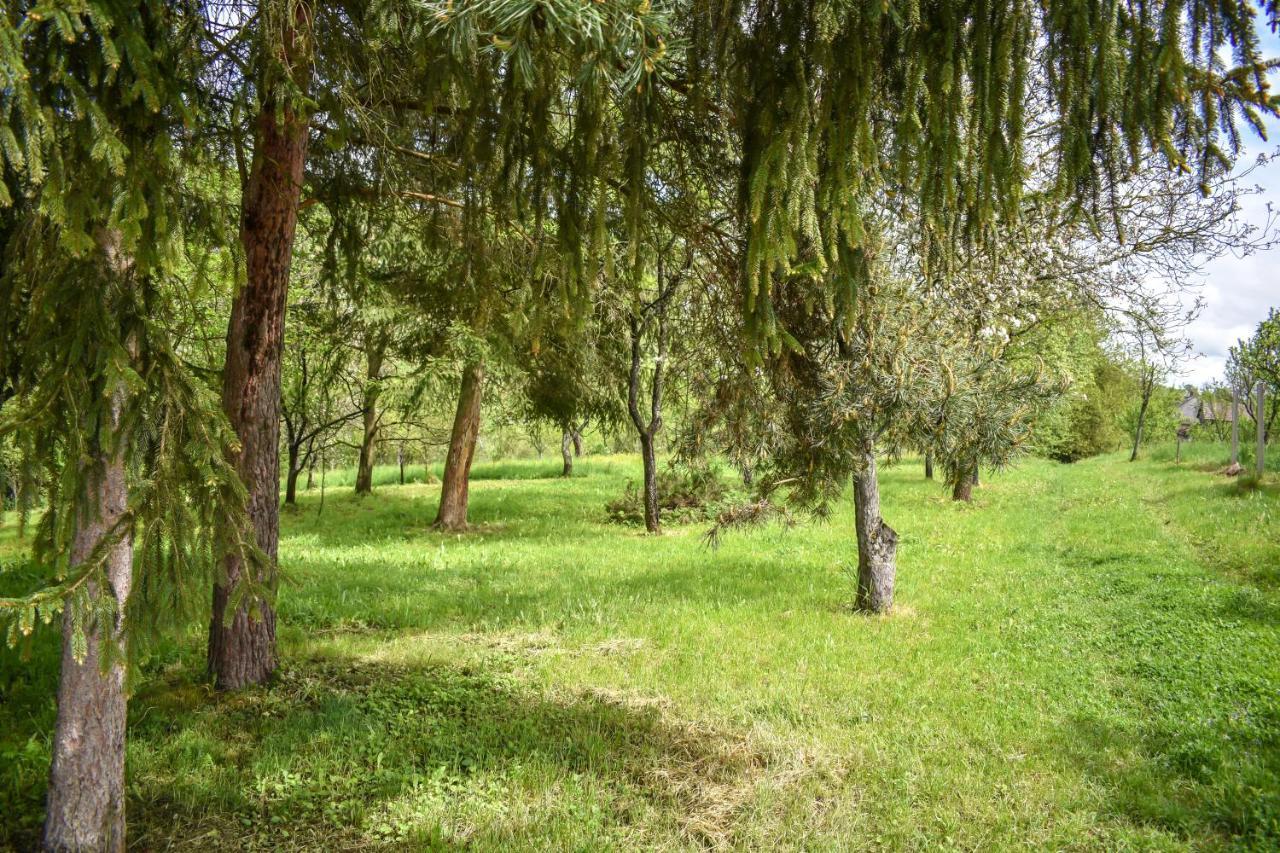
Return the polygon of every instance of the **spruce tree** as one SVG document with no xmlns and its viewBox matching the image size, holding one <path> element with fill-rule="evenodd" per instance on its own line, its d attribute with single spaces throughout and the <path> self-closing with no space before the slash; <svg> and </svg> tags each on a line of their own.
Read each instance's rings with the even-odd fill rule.
<svg viewBox="0 0 1280 853">
<path fill-rule="evenodd" d="M 192 374 L 173 341 L 186 286 L 178 262 L 187 202 L 184 183 L 191 167 L 180 139 L 202 105 L 192 85 L 198 75 L 200 12 L 195 3 L 152 5 L 105 1 L 61 4 L 17 3 L 0 16 L 0 132 L 8 229 L 0 278 L 0 324 L 9 331 L 0 344 L 0 373 L 12 383 L 0 417 L 0 435 L 13 437 L 20 454 L 23 505 L 29 507 L 40 489 L 45 502 L 34 536 L 33 559 L 51 575 L 51 585 L 22 598 L 0 601 L 10 644 L 24 642 L 36 623 L 62 615 L 63 648 L 44 845 L 49 850 L 124 850 L 124 755 L 128 661 L 148 635 L 181 614 L 186 591 L 209 584 L 217 557 L 234 551 L 253 562 L 255 555 L 244 535 L 244 494 L 223 456 L 231 441 L 213 394 Z"/>
</svg>

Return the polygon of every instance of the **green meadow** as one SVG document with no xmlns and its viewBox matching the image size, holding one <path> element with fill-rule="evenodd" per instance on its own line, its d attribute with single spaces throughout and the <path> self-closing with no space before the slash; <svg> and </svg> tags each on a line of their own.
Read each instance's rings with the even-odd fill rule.
<svg viewBox="0 0 1280 853">
<path fill-rule="evenodd" d="M 1066 466 L 1036 459 L 984 480 L 972 505 L 957 504 L 911 460 L 883 471 L 884 516 L 901 534 L 896 611 L 880 618 L 850 610 L 856 553 L 848 501 L 830 519 L 728 532 L 714 551 L 702 540 L 707 524 L 673 526 L 656 539 L 607 521 L 604 506 L 640 473 L 636 457 L 584 457 L 567 480 L 555 460 L 479 464 L 473 474 L 470 533 L 446 536 L 429 530 L 439 492 L 416 467 L 403 487 L 394 468 L 379 469 L 374 496 L 354 498 L 348 472 L 334 472 L 282 517 L 281 669 L 275 685 L 223 696 L 206 683 L 202 631 L 159 647 L 142 665 L 128 711 L 128 811 L 131 846 L 141 850 L 239 850 L 966 849 L 1265 849 L 1280 844 L 1280 492 L 1222 478 L 1221 448 L 1194 445 L 1178 466 L 1164 449 L 1133 465 L 1117 454 Z M 46 628 L 26 661 L 0 651 L 0 847 L 28 850 L 39 838 L 54 717 L 58 635 Z M 0 583 L 15 589 L 31 582 L 13 524 L 0 531 Z"/>
</svg>

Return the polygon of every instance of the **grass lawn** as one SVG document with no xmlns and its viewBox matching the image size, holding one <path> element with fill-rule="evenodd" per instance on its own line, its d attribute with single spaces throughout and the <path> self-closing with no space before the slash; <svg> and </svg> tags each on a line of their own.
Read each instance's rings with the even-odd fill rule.
<svg viewBox="0 0 1280 853">
<path fill-rule="evenodd" d="M 473 532 L 456 537 L 430 532 L 438 485 L 383 486 L 363 501 L 331 486 L 320 512 L 317 491 L 284 517 L 280 561 L 291 582 L 280 593 L 282 672 L 272 689 L 215 696 L 204 682 L 202 636 L 158 650 L 145 665 L 131 704 L 128 760 L 130 840 L 140 849 L 366 849 L 591 850 L 618 848 L 994 849 L 1016 847 L 1094 849 L 1271 848 L 1280 843 L 1280 493 L 1243 489 L 1210 471 L 1221 452 L 1198 445 L 1179 468 L 1163 456 L 1130 465 L 1118 454 L 1066 466 L 1038 460 L 986 480 L 972 506 L 954 504 L 911 463 L 884 471 L 885 516 L 901 535 L 896 613 L 881 619 L 851 613 L 852 509 L 846 505 L 828 523 L 730 533 L 716 552 L 702 547 L 702 526 L 675 527 L 656 540 L 604 521 L 604 506 L 639 469 L 634 457 L 585 458 L 566 482 L 554 461 L 478 466 L 472 489 Z M 38 836 L 54 711 L 57 631 L 48 630 L 27 665 L 0 651 L 0 845 L 27 849 Z M 0 558 L 15 563 L 22 550 L 11 529 L 0 533 Z"/>
</svg>

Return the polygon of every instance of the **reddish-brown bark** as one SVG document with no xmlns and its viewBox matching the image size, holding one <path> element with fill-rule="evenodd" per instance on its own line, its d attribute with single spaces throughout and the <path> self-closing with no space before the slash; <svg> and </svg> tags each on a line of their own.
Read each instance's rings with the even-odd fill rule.
<svg viewBox="0 0 1280 853">
<path fill-rule="evenodd" d="M 442 480 L 441 500 L 434 526 L 446 530 L 463 530 L 467 525 L 469 471 L 473 460 L 480 423 L 484 376 L 484 365 L 477 363 L 465 366 L 463 373 L 458 403 Z"/>
<path fill-rule="evenodd" d="M 246 282 L 234 299 L 229 325 L 223 383 L 223 408 L 241 443 L 234 464 L 248 492 L 248 509 L 258 546 L 268 559 L 260 580 L 268 590 L 274 587 L 279 524 L 279 441 L 281 353 L 290 267 L 308 139 L 308 116 L 291 102 L 278 103 L 271 97 L 265 98 L 258 119 L 255 151 L 242 202 L 241 237 L 245 253 Z M 266 681 L 276 668 L 275 615 L 269 600 L 245 600 L 233 613 L 227 612 L 228 600 L 245 569 L 240 555 L 230 555 L 224 561 L 224 576 L 214 587 L 208 654 L 209 669 L 219 689 L 233 689 Z M 306 3 L 296 3 L 293 18 L 281 37 L 284 55 L 300 74 L 308 63 L 306 43 L 310 12 Z"/>
</svg>

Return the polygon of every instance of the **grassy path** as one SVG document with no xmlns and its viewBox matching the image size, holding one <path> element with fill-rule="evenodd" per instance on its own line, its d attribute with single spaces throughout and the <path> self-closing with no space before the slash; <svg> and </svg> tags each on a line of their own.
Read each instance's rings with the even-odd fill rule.
<svg viewBox="0 0 1280 853">
<path fill-rule="evenodd" d="M 902 535 L 897 614 L 884 619 L 850 614 L 851 513 L 844 507 L 829 523 L 730 535 L 718 552 L 702 548 L 698 528 L 679 528 L 655 541 L 603 522 L 603 503 L 620 493 L 635 459 L 585 459 L 572 481 L 537 477 L 551 466 L 509 463 L 473 485 L 475 532 L 451 538 L 427 531 L 436 496 L 433 486 L 384 487 L 369 501 L 330 492 L 322 514 L 314 494 L 286 521 L 281 560 L 295 583 L 281 594 L 285 671 L 274 690 L 216 697 L 201 684 L 198 637 L 155 654 L 131 709 L 131 833 L 140 848 L 525 849 L 760 847 L 795 849 L 1170 849 L 1275 846 L 1280 829 L 1280 495 L 1242 492 L 1203 470 L 1108 457 L 1068 466 L 1035 461 L 986 483 L 975 506 L 954 506 L 911 465 L 890 469 L 885 478 L 886 516 Z M 29 668 L 0 655 L 0 842 L 22 847 L 38 824 L 56 656 L 46 642 Z"/>
</svg>

